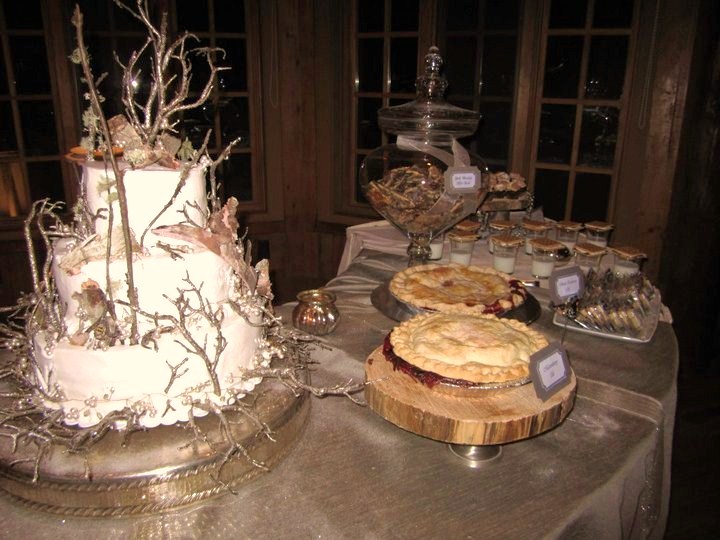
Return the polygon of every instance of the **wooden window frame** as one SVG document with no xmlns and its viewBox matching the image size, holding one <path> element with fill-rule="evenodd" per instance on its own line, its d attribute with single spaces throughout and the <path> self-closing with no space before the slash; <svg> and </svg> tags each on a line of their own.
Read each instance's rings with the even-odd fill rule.
<svg viewBox="0 0 720 540">
<path fill-rule="evenodd" d="M 563 220 L 571 217 L 576 175 L 582 173 L 606 175 L 610 177 L 610 189 L 604 219 L 612 222 L 615 216 L 615 201 L 618 188 L 621 161 L 628 111 L 630 79 L 634 69 L 635 51 L 639 24 L 638 20 L 640 4 L 640 0 L 635 1 L 632 25 L 629 29 L 618 29 L 592 28 L 592 21 L 596 0 L 588 0 L 585 23 L 583 28 L 563 29 L 548 29 L 549 23 L 551 0 L 543 0 L 540 15 L 542 23 L 539 34 L 539 56 L 537 66 L 537 82 L 534 86 L 534 103 L 529 105 L 533 111 L 534 119 L 526 172 L 530 191 L 534 190 L 537 169 L 563 171 L 568 173 L 568 182 Z M 589 60 L 591 40 L 596 36 L 628 36 L 627 61 L 625 67 L 623 91 L 619 99 L 599 99 L 585 98 L 585 84 Z M 615 107 L 619 110 L 617 139 L 612 167 L 594 167 L 577 165 L 583 110 L 587 106 Z M 583 36 L 583 46 L 578 83 L 577 98 L 549 98 L 543 96 L 544 74 L 548 39 L 552 36 Z M 557 105 L 570 105 L 575 107 L 575 120 L 572 137 L 572 144 L 570 160 L 568 164 L 540 162 L 536 157 L 539 140 L 540 128 L 540 112 L 544 104 Z"/>
<path fill-rule="evenodd" d="M 318 217 L 321 222 L 331 224 L 350 225 L 381 218 L 368 204 L 357 202 L 356 181 L 356 156 L 365 155 L 374 149 L 358 149 L 356 136 L 357 116 L 357 98 L 362 97 L 381 98 L 383 107 L 388 105 L 390 99 L 415 99 L 415 93 L 390 92 L 390 39 L 400 37 L 417 37 L 418 48 L 416 62 L 416 73 L 420 68 L 428 49 L 435 42 L 436 0 L 419 0 L 418 31 L 390 31 L 391 0 L 384 0 L 384 27 L 382 32 L 358 33 L 356 13 L 359 0 L 355 0 L 343 6 L 334 6 L 326 0 L 316 3 L 315 19 L 318 30 L 316 37 L 318 92 L 319 127 L 317 152 L 319 196 L 318 205 Z M 357 56 L 357 42 L 360 36 L 383 38 L 383 86 L 381 92 L 361 92 L 355 87 L 358 75 Z M 337 35 L 333 35 L 327 30 L 339 26 L 346 30 L 347 34 L 343 34 L 341 46 L 337 47 Z M 384 145 L 389 138 L 382 132 L 381 140 Z M 341 52 L 332 53 L 339 48 Z"/>
</svg>

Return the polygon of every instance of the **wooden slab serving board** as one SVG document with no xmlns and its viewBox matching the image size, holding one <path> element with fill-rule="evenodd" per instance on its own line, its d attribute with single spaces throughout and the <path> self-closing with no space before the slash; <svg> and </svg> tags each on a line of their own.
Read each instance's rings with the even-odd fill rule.
<svg viewBox="0 0 720 540">
<path fill-rule="evenodd" d="M 371 384 L 366 385 L 365 396 L 370 408 L 388 421 L 406 430 L 432 439 L 456 444 L 479 445 L 501 444 L 529 438 L 549 430 L 561 423 L 573 407 L 576 389 L 576 377 L 572 372 L 570 383 L 545 402 L 537 398 L 532 384 L 500 389 L 485 390 L 477 397 L 457 397 L 431 389 L 402 372 L 394 370 L 392 364 L 383 357 L 382 347 L 378 347 L 367 359 L 365 365 L 366 380 Z"/>
</svg>

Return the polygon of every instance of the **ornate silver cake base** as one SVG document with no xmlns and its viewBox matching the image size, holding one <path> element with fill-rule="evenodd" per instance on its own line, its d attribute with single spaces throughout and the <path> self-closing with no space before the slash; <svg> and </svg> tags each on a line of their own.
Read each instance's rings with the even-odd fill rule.
<svg viewBox="0 0 720 540">
<path fill-rule="evenodd" d="M 37 449 L 34 445 L 20 446 L 13 451 L 11 437 L 0 437 L 0 487 L 16 499 L 34 508 L 59 514 L 93 517 L 131 515 L 158 512 L 224 494 L 268 469 L 259 468 L 243 452 L 270 469 L 286 455 L 301 434 L 309 416 L 310 400 L 307 391 L 297 396 L 283 384 L 265 380 L 254 393 L 253 414 L 272 430 L 272 440 L 261 430 L 256 421 L 239 413 L 226 414 L 232 437 L 237 445 L 231 445 L 219 418 L 213 414 L 195 420 L 205 436 L 204 441 L 186 425 L 164 426 L 133 433 L 126 439 L 121 432 L 110 432 L 83 454 L 71 454 L 61 444 L 53 444 L 38 463 L 37 481 L 33 481 Z"/>
</svg>

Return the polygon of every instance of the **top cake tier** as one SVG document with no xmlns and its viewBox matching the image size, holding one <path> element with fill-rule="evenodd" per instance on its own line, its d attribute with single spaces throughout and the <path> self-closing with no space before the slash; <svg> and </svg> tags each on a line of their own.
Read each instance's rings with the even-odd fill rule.
<svg viewBox="0 0 720 540">
<path fill-rule="evenodd" d="M 125 170 L 124 179 L 128 208 L 129 226 L 138 241 L 150 224 L 153 228 L 164 225 L 170 225 L 190 221 L 202 227 L 206 226 L 207 204 L 204 166 L 198 165 L 188 171 L 184 184 L 179 186 L 184 170 L 184 166 L 174 170 L 156 166 L 151 166 L 136 170 L 130 169 L 127 163 L 120 161 L 119 166 Z M 96 232 L 106 235 L 109 221 L 110 203 L 112 201 L 113 228 L 121 225 L 120 211 L 114 173 L 109 164 L 102 161 L 91 161 L 83 165 L 83 182 L 88 209 L 94 214 L 101 213 L 95 220 Z M 168 208 L 163 210 L 169 202 Z"/>
</svg>

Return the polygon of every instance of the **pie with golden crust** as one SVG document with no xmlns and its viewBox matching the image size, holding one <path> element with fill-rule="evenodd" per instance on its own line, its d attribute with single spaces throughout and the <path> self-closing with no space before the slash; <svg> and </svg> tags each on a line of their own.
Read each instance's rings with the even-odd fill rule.
<svg viewBox="0 0 720 540">
<path fill-rule="evenodd" d="M 502 382 L 514 380 L 529 376 L 529 356 L 548 345 L 547 339 L 540 333 L 515 320 L 498 318 L 492 315 L 475 313 L 466 309 L 460 308 L 452 312 L 422 314 L 402 323 L 393 329 L 389 338 L 394 354 L 422 370 L 431 372 L 447 378 L 480 383 Z"/>
<path fill-rule="evenodd" d="M 466 266 L 456 264 L 442 265 L 429 264 L 410 267 L 396 274 L 389 284 L 389 289 L 395 298 L 414 307 L 427 310 L 445 312 L 459 306 L 466 306 L 476 312 L 500 314 L 519 306 L 526 300 L 527 292 L 521 281 L 488 267 Z"/>
</svg>

